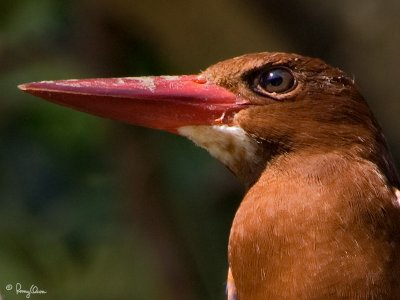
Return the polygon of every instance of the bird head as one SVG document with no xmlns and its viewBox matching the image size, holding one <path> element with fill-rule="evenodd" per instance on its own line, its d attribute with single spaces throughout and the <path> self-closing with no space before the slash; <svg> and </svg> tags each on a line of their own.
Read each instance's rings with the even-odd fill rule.
<svg viewBox="0 0 400 300">
<path fill-rule="evenodd" d="M 340 149 L 349 155 L 360 156 L 370 160 L 374 160 L 394 186 L 397 180 L 381 131 L 353 80 L 340 70 L 332 67 L 320 60 L 293 54 L 265 52 L 245 55 L 217 63 L 198 75 L 142 77 L 45 81 L 19 85 L 21 90 L 62 105 L 99 116 L 106 117 L 141 126 L 164 130 L 184 136 L 206 149 L 248 185 L 252 184 L 274 158 L 292 153 L 328 152 Z"/>
</svg>

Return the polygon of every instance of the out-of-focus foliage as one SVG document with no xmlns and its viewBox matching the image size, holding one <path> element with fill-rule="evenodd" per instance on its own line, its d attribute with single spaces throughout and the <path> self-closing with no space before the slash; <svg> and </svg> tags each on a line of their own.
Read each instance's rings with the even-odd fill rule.
<svg viewBox="0 0 400 300">
<path fill-rule="evenodd" d="M 227 265 L 226 248 L 230 224 L 243 192 L 240 186 L 226 170 L 200 149 L 180 137 L 128 126 L 86 115 L 48 103 L 19 92 L 15 86 L 24 82 L 50 79 L 184 73 L 195 73 L 216 61 L 249 52 L 275 50 L 318 56 L 352 73 L 385 130 L 396 160 L 400 157 L 399 115 L 400 109 L 397 87 L 400 70 L 400 1 L 350 1 L 322 2 L 314 0 L 299 1 L 221 0 L 186 1 L 68 0 L 1 0 L 0 5 L 0 136 L 0 294 L 3 299 L 23 299 L 26 295 L 16 295 L 14 287 L 19 281 L 26 290 L 33 284 L 46 291 L 47 295 L 31 295 L 38 299 L 222 299 Z M 11 291 L 6 290 L 7 283 L 14 285 Z"/>
</svg>

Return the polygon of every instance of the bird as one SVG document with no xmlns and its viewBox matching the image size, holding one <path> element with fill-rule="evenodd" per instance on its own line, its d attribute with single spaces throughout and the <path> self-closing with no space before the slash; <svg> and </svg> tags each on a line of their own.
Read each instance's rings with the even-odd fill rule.
<svg viewBox="0 0 400 300">
<path fill-rule="evenodd" d="M 186 137 L 207 151 L 226 166 L 247 188 L 233 220 L 228 243 L 227 299 L 232 300 L 288 299 L 400 299 L 400 205 L 399 176 L 381 129 L 352 77 L 319 59 L 290 53 L 274 52 L 262 52 L 243 55 L 216 63 L 196 75 L 79 79 L 35 82 L 19 85 L 21 90 L 61 105 L 92 114 L 132 124 L 166 131 Z"/>
</svg>

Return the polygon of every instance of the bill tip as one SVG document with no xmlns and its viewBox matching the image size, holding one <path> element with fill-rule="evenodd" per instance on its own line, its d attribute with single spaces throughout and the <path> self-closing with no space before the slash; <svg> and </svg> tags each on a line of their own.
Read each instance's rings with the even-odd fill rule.
<svg viewBox="0 0 400 300">
<path fill-rule="evenodd" d="M 17 86 L 19 90 L 24 91 L 28 90 L 28 88 L 29 84 L 25 84 L 27 83 L 23 84 L 20 84 Z"/>
</svg>

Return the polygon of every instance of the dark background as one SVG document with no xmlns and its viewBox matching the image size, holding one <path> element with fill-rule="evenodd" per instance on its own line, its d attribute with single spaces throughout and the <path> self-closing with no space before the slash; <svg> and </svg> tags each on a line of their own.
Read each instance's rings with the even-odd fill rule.
<svg viewBox="0 0 400 300">
<path fill-rule="evenodd" d="M 24 82 L 55 79 L 195 73 L 220 60 L 250 52 L 265 51 L 286 51 L 319 57 L 353 75 L 383 128 L 397 163 L 400 158 L 400 108 L 398 92 L 400 73 L 400 1 L 317 1 L 205 0 L 199 1 L 177 0 L 149 0 L 145 1 L 109 0 L 1 0 L 0 5 L 0 190 L 0 293 L 4 299 L 22 299 L 26 297 L 6 290 L 6 285 L 20 282 L 26 290 L 34 283 L 48 295 L 31 295 L 35 299 L 223 299 L 227 264 L 226 251 L 229 228 L 243 191 L 232 175 L 204 151 L 180 137 L 93 117 L 48 103 L 18 91 L 16 85 Z"/>
</svg>

